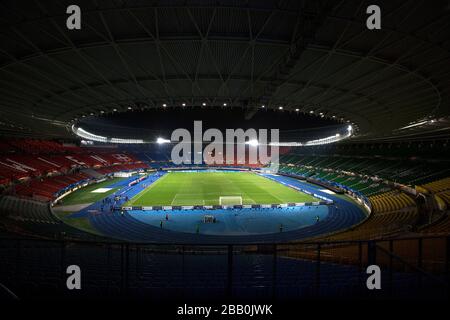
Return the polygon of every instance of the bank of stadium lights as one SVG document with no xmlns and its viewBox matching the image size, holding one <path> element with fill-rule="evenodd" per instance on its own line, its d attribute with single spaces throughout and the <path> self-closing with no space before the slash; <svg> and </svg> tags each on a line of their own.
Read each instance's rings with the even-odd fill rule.
<svg viewBox="0 0 450 320">
<path fill-rule="evenodd" d="M 265 108 L 265 105 L 262 105 L 261 108 Z"/>
<path fill-rule="evenodd" d="M 342 140 L 351 136 L 351 131 L 349 131 L 346 135 L 342 136 L 338 133 L 334 135 L 328 137 L 312 140 L 308 141 L 303 145 L 307 146 L 320 145 L 334 143 L 338 141 Z"/>
<path fill-rule="evenodd" d="M 202 106 L 206 106 L 206 103 L 204 102 L 203 101 Z"/>
<path fill-rule="evenodd" d="M 279 110 L 283 110 L 283 107 L 281 106 L 278 107 Z"/>
<path fill-rule="evenodd" d="M 167 108 L 167 104 L 165 103 L 161 105 L 165 108 L 166 106 Z"/>
<path fill-rule="evenodd" d="M 346 131 L 348 132 L 344 133 L 337 133 L 328 137 L 311 140 L 304 142 L 270 142 L 268 145 L 272 146 L 285 147 L 310 146 L 321 145 L 334 143 L 348 138 L 352 136 L 354 128 L 352 126 L 348 126 Z M 250 144 L 249 140 L 246 144 Z"/>
<path fill-rule="evenodd" d="M 170 140 L 162 138 L 163 137 L 158 137 L 156 141 L 157 144 L 163 144 L 170 143 Z"/>
<path fill-rule="evenodd" d="M 145 142 L 141 139 L 130 139 L 114 138 L 110 138 L 103 136 L 97 135 L 89 132 L 79 127 L 78 128 L 73 125 L 72 126 L 72 131 L 78 136 L 85 139 L 92 141 L 107 143 L 128 144 L 141 144 Z"/>
<path fill-rule="evenodd" d="M 432 123 L 434 123 L 437 121 L 434 119 L 430 119 L 432 120 L 425 120 L 417 122 L 413 122 L 406 126 L 400 128 L 399 130 L 409 129 L 411 128 L 420 126 Z"/>
<path fill-rule="evenodd" d="M 223 103 L 224 108 L 226 105 L 227 107 L 227 103 Z"/>
<path fill-rule="evenodd" d="M 185 107 L 186 105 L 186 103 L 182 103 L 182 106 Z"/>
<path fill-rule="evenodd" d="M 132 110 L 132 107 L 130 106 L 126 109 L 131 110 Z"/>
<path fill-rule="evenodd" d="M 114 138 L 110 138 L 109 142 L 113 143 L 124 144 L 140 144 L 144 143 L 144 141 L 140 139 L 130 139 Z"/>
<path fill-rule="evenodd" d="M 310 114 L 314 114 L 314 111 L 312 110 L 309 111 Z"/>
</svg>

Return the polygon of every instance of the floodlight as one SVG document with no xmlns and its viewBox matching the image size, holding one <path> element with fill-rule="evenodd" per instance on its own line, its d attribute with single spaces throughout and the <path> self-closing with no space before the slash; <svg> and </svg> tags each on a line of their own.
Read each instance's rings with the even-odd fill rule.
<svg viewBox="0 0 450 320">
<path fill-rule="evenodd" d="M 170 143 L 170 140 L 165 139 L 161 137 L 158 137 L 156 141 L 158 144 Z"/>
</svg>

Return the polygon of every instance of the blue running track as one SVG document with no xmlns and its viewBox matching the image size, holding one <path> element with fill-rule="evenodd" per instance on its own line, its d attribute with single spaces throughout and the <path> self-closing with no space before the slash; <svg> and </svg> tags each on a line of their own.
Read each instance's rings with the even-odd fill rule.
<svg viewBox="0 0 450 320">
<path fill-rule="evenodd" d="M 209 243 L 223 244 L 242 243 L 282 242 L 305 239 L 340 230 L 344 230 L 362 221 L 367 216 L 362 208 L 350 201 L 338 196 L 321 191 L 322 187 L 314 185 L 289 177 L 271 175 L 271 178 L 329 198 L 334 201 L 334 205 L 297 208 L 254 209 L 200 210 L 144 211 L 133 211 L 122 213 L 115 211 L 110 211 L 110 204 L 119 205 L 143 190 L 143 187 L 147 186 L 158 179 L 160 175 L 156 174 L 129 188 L 128 183 L 133 179 L 127 179 L 112 185 L 112 187 L 122 187 L 114 195 L 110 195 L 106 204 L 100 201 L 71 216 L 88 216 L 93 227 L 106 236 L 123 240 L 138 242 L 180 243 L 188 244 Z M 213 213 L 221 223 L 214 224 L 199 224 L 202 216 Z M 115 195 L 120 195 L 122 199 L 115 203 L 113 199 Z M 165 220 L 166 212 L 169 216 L 169 221 Z M 291 219 L 295 214 L 303 216 Z M 280 231 L 280 221 L 282 221 L 283 227 Z M 159 227 L 162 219 L 163 227 Z M 319 215 L 319 221 L 316 220 Z"/>
</svg>

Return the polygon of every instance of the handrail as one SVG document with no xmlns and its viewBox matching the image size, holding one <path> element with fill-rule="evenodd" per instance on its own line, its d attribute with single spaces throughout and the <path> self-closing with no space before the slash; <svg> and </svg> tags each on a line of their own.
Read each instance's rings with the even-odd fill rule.
<svg viewBox="0 0 450 320">
<path fill-rule="evenodd" d="M 46 242 L 65 243 L 95 244 L 99 245 L 103 244 L 110 245 L 121 245 L 125 244 L 130 245 L 138 245 L 143 246 L 147 245 L 166 246 L 205 246 L 209 247 L 226 246 L 232 245 L 233 246 L 262 246 L 275 245 L 279 246 L 286 245 L 290 245 L 294 246 L 299 245 L 327 245 L 350 244 L 355 244 L 372 242 L 394 241 L 428 239 L 439 239 L 450 238 L 450 235 L 426 235 L 424 236 L 415 236 L 390 239 L 376 239 L 344 240 L 322 241 L 298 241 L 292 242 L 258 242 L 214 243 L 200 243 L 202 242 L 195 243 L 183 242 L 185 243 L 177 242 L 136 242 L 123 240 L 123 241 L 114 240 L 114 241 L 75 239 L 59 239 L 22 237 L 0 237 L 0 241 L 29 241 Z"/>
<path fill-rule="evenodd" d="M 408 262 L 401 257 L 390 251 L 378 245 L 375 247 L 389 256 L 397 260 L 403 264 L 424 275 L 445 286 L 447 286 L 447 283 L 441 279 L 427 272 L 423 269 L 412 264 Z"/>
<path fill-rule="evenodd" d="M 5 292 L 6 292 L 8 296 L 14 300 L 19 300 L 18 296 L 11 291 L 11 290 L 1 283 L 0 284 L 0 289 L 1 289 Z"/>
</svg>

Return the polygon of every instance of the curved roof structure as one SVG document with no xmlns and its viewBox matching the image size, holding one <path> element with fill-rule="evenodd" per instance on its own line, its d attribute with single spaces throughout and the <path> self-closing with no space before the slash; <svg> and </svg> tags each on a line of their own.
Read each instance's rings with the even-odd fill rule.
<svg viewBox="0 0 450 320">
<path fill-rule="evenodd" d="M 234 1 L 230 0 L 210 1 L 95 1 L 77 0 L 81 10 L 81 30 L 67 30 L 66 25 L 66 9 L 72 1 L 20 1 L 4 0 L 0 4 L 0 130 L 17 134 L 46 132 L 50 137 L 69 137 L 71 123 L 79 118 L 144 108 L 180 107 L 184 105 L 235 106 L 246 108 L 250 119 L 261 106 L 289 111 L 322 113 L 326 117 L 354 124 L 360 140 L 392 135 L 402 130 L 435 130 L 447 126 L 450 113 L 450 7 L 448 1 L 377 1 L 382 11 L 382 30 L 368 30 L 366 25 L 368 1 Z"/>
</svg>

